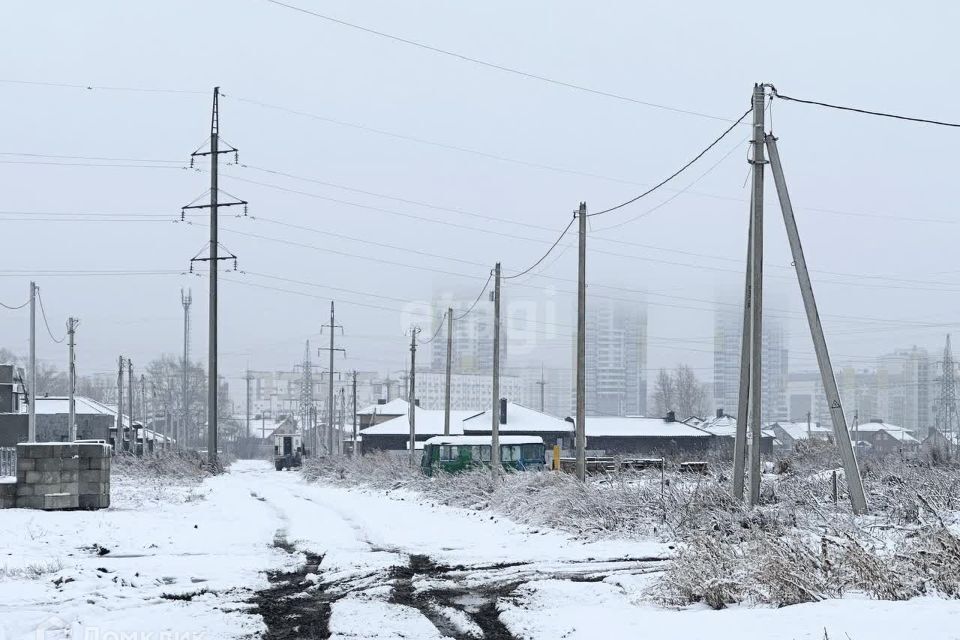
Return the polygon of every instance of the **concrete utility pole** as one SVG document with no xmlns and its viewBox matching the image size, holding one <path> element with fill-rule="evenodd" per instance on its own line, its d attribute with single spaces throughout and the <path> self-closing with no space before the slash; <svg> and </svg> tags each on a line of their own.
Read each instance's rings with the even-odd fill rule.
<svg viewBox="0 0 960 640">
<path fill-rule="evenodd" d="M 491 439 L 491 463 L 492 477 L 494 484 L 499 480 L 501 468 L 499 437 L 500 415 L 500 327 L 501 305 L 501 265 L 498 261 L 495 266 L 494 290 L 493 294 L 494 308 L 493 345 L 492 382 Z"/>
<path fill-rule="evenodd" d="M 219 87 L 214 88 L 210 143 L 210 234 L 209 247 L 210 267 L 209 271 L 208 356 L 208 407 L 207 430 L 208 461 L 212 464 L 217 462 L 218 435 L 218 297 L 218 254 L 219 250 L 218 231 L 218 173 L 219 139 L 218 107 Z"/>
<path fill-rule="evenodd" d="M 118 361 L 118 376 L 117 421 L 117 437 L 120 447 L 129 451 L 129 446 L 124 438 L 123 413 L 123 381 L 124 359 L 121 354 Z"/>
<path fill-rule="evenodd" d="M 182 443 L 189 445 L 189 439 L 190 395 L 188 383 L 190 356 L 190 314 L 189 310 L 192 303 L 192 292 L 188 289 L 185 294 L 181 288 L 181 298 L 184 314 L 183 353 L 182 388 L 182 414 L 177 442 L 179 448 Z"/>
<path fill-rule="evenodd" d="M 134 402 L 134 384 L 132 359 L 127 358 L 128 387 L 128 397 L 127 401 L 128 407 L 128 418 L 130 422 L 131 436 L 131 444 L 134 454 L 141 455 L 137 448 L 137 430 L 133 422 L 134 418 L 133 410 Z"/>
<path fill-rule="evenodd" d="M 545 384 L 543 364 L 541 364 L 541 375 L 540 380 L 535 383 L 539 386 L 540 406 L 540 411 L 542 414 L 545 410 Z"/>
<path fill-rule="evenodd" d="M 750 216 L 748 235 L 747 261 L 745 273 L 745 280 L 740 363 L 738 404 L 736 418 L 736 424 L 733 471 L 733 497 L 742 501 L 744 496 L 745 472 L 750 393 L 751 316 L 751 297 L 753 240 L 752 197 L 751 195 Z"/>
<path fill-rule="evenodd" d="M 352 373 L 352 396 L 353 418 L 352 422 L 353 430 L 353 443 L 351 451 L 351 456 L 356 457 L 358 450 L 358 434 L 357 411 L 357 372 L 355 369 Z"/>
<path fill-rule="evenodd" d="M 28 413 L 28 442 L 36 442 L 36 411 L 37 389 L 36 352 L 36 298 L 37 288 L 35 282 L 30 281 L 30 321 L 29 344 L 29 370 L 28 377 L 30 386 L 28 398 L 29 398 Z"/>
<path fill-rule="evenodd" d="M 76 389 L 75 345 L 75 332 L 78 321 L 71 316 L 68 320 L 68 373 L 69 377 L 68 388 L 68 441 L 73 442 L 77 440 L 75 395 Z"/>
<path fill-rule="evenodd" d="M 749 412 L 751 435 L 749 451 L 750 467 L 750 501 L 754 506 L 760 501 L 760 481 L 761 477 L 760 454 L 762 419 L 762 311 L 763 228 L 764 161 L 764 118 L 765 98 L 763 86 L 756 84 L 753 91 L 753 148 L 752 167 L 751 218 L 752 224 L 751 302 L 750 379 Z"/>
<path fill-rule="evenodd" d="M 832 364 L 828 351 L 795 219 L 780 160 L 775 136 L 766 134 L 765 142 L 770 155 L 771 166 L 789 242 L 821 375 L 821 379 L 831 415 L 834 435 L 843 464 L 853 512 L 859 514 L 865 513 L 867 509 L 866 498 L 854 450 L 852 445 Z"/>
<path fill-rule="evenodd" d="M 452 355 L 453 333 L 453 308 L 447 308 L 447 334 L 446 357 L 445 388 L 444 411 L 444 435 L 450 435 L 451 386 Z"/>
<path fill-rule="evenodd" d="M 808 411 L 806 416 L 807 422 L 807 429 L 808 443 L 811 439 L 811 412 Z"/>
<path fill-rule="evenodd" d="M 327 406 L 327 448 L 328 454 L 333 455 L 335 451 L 334 428 L 336 414 L 334 400 L 334 352 L 339 351 L 345 355 L 345 349 L 341 348 L 336 348 L 334 343 L 335 331 L 339 327 L 343 332 L 343 326 L 335 324 L 335 310 L 334 301 L 330 302 L 330 325 L 321 325 L 321 332 L 326 328 L 330 328 L 330 343 L 327 349 L 329 352 L 329 376 Z M 320 348 L 318 352 L 324 349 Z"/>
<path fill-rule="evenodd" d="M 579 264 L 578 269 L 578 308 L 577 333 L 576 409 L 575 428 L 576 463 L 576 473 L 579 480 L 585 481 L 586 475 L 586 466 L 585 409 L 585 389 L 586 313 L 586 225 L 587 211 L 585 202 L 581 202 L 577 213 L 578 221 Z"/>
<path fill-rule="evenodd" d="M 251 401 L 250 384 L 252 380 L 251 374 L 249 368 L 247 368 L 245 379 L 245 397 L 246 411 L 245 409 L 246 417 L 245 421 L 246 433 L 248 440 L 251 436 L 250 420 L 251 406 Z"/>
<path fill-rule="evenodd" d="M 209 273 L 210 283 L 209 287 L 208 376 L 207 437 L 208 459 L 211 464 L 216 464 L 218 452 L 218 312 L 218 264 L 220 260 L 233 260 L 236 269 L 236 256 L 225 250 L 226 255 L 221 257 L 218 236 L 218 213 L 220 207 L 243 205 L 246 211 L 247 201 L 219 202 L 218 177 L 218 160 L 220 154 L 230 153 L 237 157 L 238 150 L 228 145 L 224 149 L 220 149 L 219 128 L 219 87 L 215 87 L 213 93 L 209 151 L 196 151 L 191 154 L 191 167 L 195 157 L 210 156 L 210 175 L 209 204 L 201 205 L 190 204 L 181 208 L 184 212 L 188 209 L 209 209 L 210 231 L 208 254 L 206 258 L 195 257 L 191 259 L 191 272 L 195 261 L 206 261 L 210 262 Z"/>
<path fill-rule="evenodd" d="M 143 430 L 143 451 L 145 455 L 147 451 L 147 430 L 148 424 L 147 401 L 145 382 L 145 375 L 141 373 L 140 380 L 140 407 Z"/>
<path fill-rule="evenodd" d="M 411 328 L 411 340 L 410 349 L 411 355 L 409 380 L 408 389 L 408 411 L 409 437 L 410 463 L 411 467 L 415 467 L 417 463 L 415 445 L 416 441 L 415 437 L 416 433 L 415 425 L 416 415 L 416 397 L 415 382 L 417 336 L 421 330 L 417 325 Z"/>
</svg>

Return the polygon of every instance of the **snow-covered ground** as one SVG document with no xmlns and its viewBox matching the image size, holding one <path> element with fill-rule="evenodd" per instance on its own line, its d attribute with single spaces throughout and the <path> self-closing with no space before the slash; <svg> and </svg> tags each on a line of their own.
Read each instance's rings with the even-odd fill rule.
<svg viewBox="0 0 960 640">
<path fill-rule="evenodd" d="M 306 637 L 328 628 L 333 639 L 460 638 L 586 639 L 624 637 L 799 639 L 848 638 L 855 640 L 960 638 L 960 602 L 930 598 L 901 602 L 849 599 L 775 609 L 739 607 L 718 611 L 701 608 L 676 611 L 654 606 L 643 595 L 671 550 L 656 542 L 618 541 L 581 542 L 557 531 L 522 526 L 488 514 L 431 505 L 411 494 L 386 494 L 305 484 L 298 473 L 275 471 L 266 463 L 241 461 L 227 474 L 187 486 L 114 480 L 114 508 L 98 512 L 0 511 L 0 629 L 4 638 L 37 637 L 35 630 L 42 625 L 47 637 L 160 639 L 145 633 L 172 632 L 179 638 L 253 637 L 270 631 Z"/>
</svg>

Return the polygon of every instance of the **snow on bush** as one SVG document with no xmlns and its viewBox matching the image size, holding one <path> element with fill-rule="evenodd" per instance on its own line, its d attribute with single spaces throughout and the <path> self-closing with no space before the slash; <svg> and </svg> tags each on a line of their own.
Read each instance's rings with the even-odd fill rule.
<svg viewBox="0 0 960 640">
<path fill-rule="evenodd" d="M 960 467 L 933 460 L 870 459 L 861 466 L 871 514 L 854 517 L 846 499 L 845 482 L 834 449 L 813 444 L 773 463 L 762 481 L 761 504 L 752 510 L 731 497 L 729 462 L 711 459 L 712 475 L 681 474 L 670 463 L 662 481 L 659 470 L 632 471 L 596 476 L 581 484 L 570 474 L 550 472 L 504 473 L 498 486 L 493 485 L 488 469 L 426 477 L 404 457 L 379 454 L 308 461 L 304 474 L 310 480 L 384 490 L 409 489 L 436 503 L 455 507 L 493 511 L 525 524 L 555 527 L 583 537 L 660 537 L 677 545 L 677 556 L 649 591 L 650 598 L 672 607 L 701 603 L 717 609 L 738 603 L 763 603 L 778 606 L 836 598 L 853 592 L 877 599 L 900 600 L 927 593 L 960 598 L 960 539 L 952 529 L 960 513 Z M 834 469 L 837 474 L 838 502 L 832 500 Z"/>
</svg>

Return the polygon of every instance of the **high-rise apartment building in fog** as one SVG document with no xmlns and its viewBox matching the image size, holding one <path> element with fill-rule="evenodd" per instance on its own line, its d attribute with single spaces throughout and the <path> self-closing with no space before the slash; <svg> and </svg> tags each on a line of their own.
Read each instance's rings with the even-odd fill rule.
<svg viewBox="0 0 960 640">
<path fill-rule="evenodd" d="M 741 344 L 743 325 L 743 311 L 741 305 L 717 301 L 714 312 L 714 400 L 717 406 L 730 415 L 735 415 L 738 409 Z M 787 394 L 788 354 L 782 319 L 765 313 L 763 320 L 761 385 L 762 421 L 766 423 L 790 418 Z"/>
<path fill-rule="evenodd" d="M 638 302 L 601 299 L 588 301 L 586 312 L 586 348 L 585 371 L 586 412 L 590 415 L 638 416 L 645 415 L 647 410 L 647 318 L 646 305 Z"/>
</svg>

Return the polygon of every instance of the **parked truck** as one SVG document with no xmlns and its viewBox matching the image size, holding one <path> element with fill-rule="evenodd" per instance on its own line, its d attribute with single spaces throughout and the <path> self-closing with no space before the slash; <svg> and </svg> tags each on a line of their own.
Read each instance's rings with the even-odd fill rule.
<svg viewBox="0 0 960 640">
<path fill-rule="evenodd" d="M 298 467 L 302 467 L 302 460 L 306 455 L 306 451 L 303 446 L 302 436 L 294 434 L 280 434 L 274 436 L 274 455 L 275 467 L 277 471 Z"/>
</svg>

